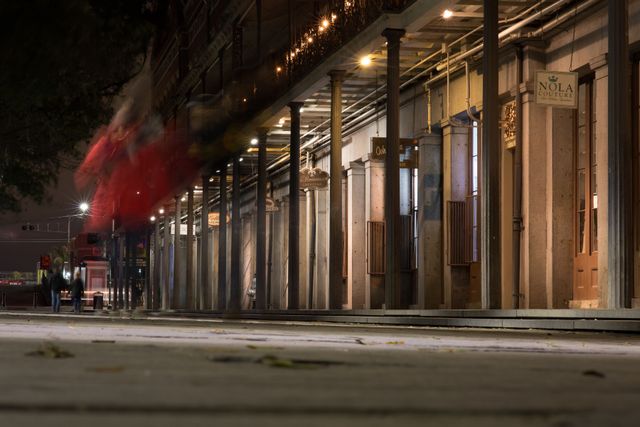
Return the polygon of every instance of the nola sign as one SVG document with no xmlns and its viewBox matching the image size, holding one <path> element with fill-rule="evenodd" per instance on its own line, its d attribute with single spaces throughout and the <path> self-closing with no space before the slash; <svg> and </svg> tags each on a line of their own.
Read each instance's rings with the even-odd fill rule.
<svg viewBox="0 0 640 427">
<path fill-rule="evenodd" d="M 535 83 L 535 101 L 537 104 L 551 106 L 555 107 L 577 109 L 577 103 L 578 73 L 572 72 L 537 71 Z"/>
</svg>

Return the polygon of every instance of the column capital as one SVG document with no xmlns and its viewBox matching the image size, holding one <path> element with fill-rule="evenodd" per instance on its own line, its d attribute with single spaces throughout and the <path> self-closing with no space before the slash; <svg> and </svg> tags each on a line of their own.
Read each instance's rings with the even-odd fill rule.
<svg viewBox="0 0 640 427">
<path fill-rule="evenodd" d="M 338 70 L 332 70 L 327 74 L 331 77 L 331 82 L 343 82 L 346 74 L 346 71 L 337 69 Z"/>
<path fill-rule="evenodd" d="M 291 111 L 291 114 L 294 115 L 299 115 L 300 113 L 300 109 L 303 107 L 304 103 L 305 102 L 294 101 L 293 102 L 289 102 L 288 105 Z"/>
<path fill-rule="evenodd" d="M 589 68 L 593 71 L 595 71 L 603 67 L 607 66 L 608 62 L 608 53 L 603 53 L 589 60 L 588 65 L 589 63 Z"/>
<path fill-rule="evenodd" d="M 387 39 L 387 41 L 392 43 L 397 42 L 399 42 L 400 38 L 404 36 L 406 32 L 404 29 L 388 28 L 387 28 L 380 34 L 383 36 Z"/>
<path fill-rule="evenodd" d="M 269 127 L 258 127 L 256 130 L 257 134 L 259 139 L 266 139 L 268 135 L 268 133 L 270 129 Z"/>
</svg>

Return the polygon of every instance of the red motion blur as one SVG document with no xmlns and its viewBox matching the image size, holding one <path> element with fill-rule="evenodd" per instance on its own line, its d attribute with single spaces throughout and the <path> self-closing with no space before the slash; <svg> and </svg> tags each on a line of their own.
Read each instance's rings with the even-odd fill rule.
<svg viewBox="0 0 640 427">
<path fill-rule="evenodd" d="M 148 222 L 149 216 L 162 201 L 173 196 L 194 181 L 201 166 L 201 161 L 190 155 L 189 150 L 191 146 L 186 132 L 172 131 L 165 130 L 161 135 L 150 138 L 145 137 L 138 123 L 125 128 L 121 127 L 101 129 L 94 139 L 93 145 L 75 175 L 76 185 L 81 188 L 95 180 L 96 188 L 91 205 L 90 215 L 85 227 L 86 231 L 97 232 L 111 230 L 111 221 L 115 220 L 116 226 L 128 229 L 136 228 Z"/>
</svg>

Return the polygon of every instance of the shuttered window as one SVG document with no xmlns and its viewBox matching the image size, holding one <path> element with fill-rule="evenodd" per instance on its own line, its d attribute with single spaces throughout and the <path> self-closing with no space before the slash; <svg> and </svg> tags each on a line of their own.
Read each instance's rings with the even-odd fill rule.
<svg viewBox="0 0 640 427">
<path fill-rule="evenodd" d="M 385 275 L 385 224 L 381 221 L 368 221 L 367 226 L 368 252 L 367 273 L 374 275 Z"/>
</svg>

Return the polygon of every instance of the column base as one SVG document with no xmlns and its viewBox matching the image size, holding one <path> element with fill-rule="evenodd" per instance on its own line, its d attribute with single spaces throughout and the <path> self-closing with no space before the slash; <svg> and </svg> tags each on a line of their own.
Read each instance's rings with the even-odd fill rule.
<svg viewBox="0 0 640 427">
<path fill-rule="evenodd" d="M 569 303 L 569 308 L 572 309 L 593 309 L 600 308 L 600 299 L 591 299 L 587 300 L 570 300 Z"/>
</svg>

